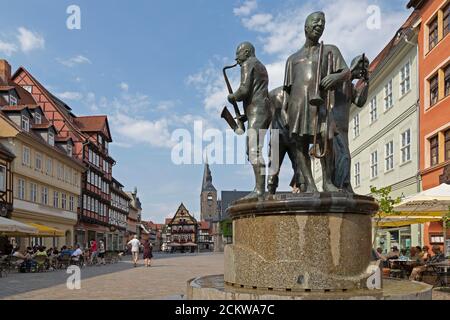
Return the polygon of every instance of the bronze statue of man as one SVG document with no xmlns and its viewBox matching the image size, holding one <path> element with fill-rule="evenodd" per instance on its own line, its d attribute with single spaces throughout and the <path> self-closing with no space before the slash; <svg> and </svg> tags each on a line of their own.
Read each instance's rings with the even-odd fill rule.
<svg viewBox="0 0 450 320">
<path fill-rule="evenodd" d="M 361 109 L 367 101 L 369 86 L 369 82 L 368 73 L 369 61 L 365 56 L 361 55 L 353 59 L 351 65 L 351 79 L 343 83 L 340 89 L 335 91 L 335 101 L 333 109 L 333 118 L 336 125 L 336 131 L 333 140 L 334 163 L 333 180 L 334 185 L 341 190 L 346 192 L 353 193 L 353 189 L 351 185 L 351 157 L 349 147 L 348 131 L 350 110 L 352 103 Z M 352 83 L 354 79 L 360 79 L 355 87 Z"/>
<path fill-rule="evenodd" d="M 235 93 L 228 96 L 229 103 L 243 101 L 245 115 L 248 119 L 247 154 L 249 160 L 253 167 L 255 178 L 255 187 L 253 192 L 245 198 L 262 198 L 265 192 L 266 168 L 262 152 L 264 142 L 264 138 L 271 121 L 270 105 L 268 87 L 269 82 L 267 70 L 263 64 L 256 58 L 254 46 L 248 42 L 243 42 L 238 47 L 236 53 L 236 61 L 241 67 L 241 83 L 239 88 Z"/>
<path fill-rule="evenodd" d="M 325 29 L 325 14 L 321 12 L 316 12 L 309 15 L 306 20 L 305 27 L 306 40 L 304 46 L 287 60 L 284 85 L 285 97 L 282 114 L 285 122 L 289 125 L 290 133 L 296 140 L 298 150 L 297 155 L 297 168 L 304 176 L 306 187 L 306 192 L 314 192 L 318 191 L 313 179 L 309 152 L 309 148 L 313 141 L 315 116 L 319 116 L 318 123 L 322 137 L 319 141 L 325 141 L 322 139 L 332 139 L 323 130 L 325 120 L 323 115 L 325 106 L 318 109 L 309 102 L 315 96 L 316 82 L 320 80 L 320 95 L 325 101 L 328 90 L 332 90 L 344 82 L 349 80 L 351 76 L 350 71 L 338 48 L 333 45 L 324 45 L 322 64 L 320 68 L 320 79 L 316 79 L 318 69 L 320 45 L 319 41 Z M 332 182 L 333 160 L 330 154 L 321 160 L 323 175 L 323 190 L 327 192 L 339 191 Z M 332 74 L 327 75 L 329 51 L 333 54 L 333 61 L 334 70 Z M 324 147 L 321 142 L 321 149 Z"/>
</svg>

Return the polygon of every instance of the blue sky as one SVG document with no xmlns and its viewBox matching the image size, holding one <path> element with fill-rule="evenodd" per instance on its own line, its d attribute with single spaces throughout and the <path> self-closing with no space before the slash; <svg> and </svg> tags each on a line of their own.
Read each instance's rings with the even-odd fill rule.
<svg viewBox="0 0 450 320">
<path fill-rule="evenodd" d="M 53 92 L 69 104 L 77 115 L 105 114 L 109 116 L 114 142 L 111 147 L 111 154 L 118 161 L 112 172 L 130 190 L 137 185 L 144 209 L 144 218 L 162 222 L 165 217 L 172 215 L 182 201 L 192 213 L 199 217 L 199 197 L 204 165 L 174 165 L 171 159 L 171 136 L 174 129 L 184 128 L 192 132 L 194 120 L 202 121 L 205 128 L 226 129 L 225 123 L 220 119 L 220 110 L 226 102 L 226 90 L 220 70 L 225 64 L 232 64 L 237 43 L 248 40 L 255 44 L 258 56 L 268 68 L 272 88 L 281 85 L 286 58 L 302 45 L 304 20 L 307 14 L 320 9 L 325 11 L 328 20 L 323 40 L 339 46 L 348 62 L 356 55 L 365 51 L 371 60 L 385 45 L 410 13 L 405 7 L 407 1 L 340 0 L 335 1 L 253 0 L 212 0 L 92 1 L 73 0 L 8 1 L 2 0 L 0 39 L 0 57 L 8 59 L 14 70 L 21 65 L 25 67 Z M 213 182 L 218 190 L 250 190 L 252 186 L 251 167 L 244 165 L 226 165 L 212 164 Z M 66 10 L 69 5 L 78 5 L 81 10 L 81 30 L 69 30 L 66 26 L 67 15 Z M 373 17 L 372 5 L 378 6 L 380 13 L 379 27 L 367 28 L 367 20 Z M 281 184 L 286 191 L 291 173 L 287 163 L 283 168 Z M 239 77 L 238 69 L 229 73 L 235 88 Z"/>
</svg>

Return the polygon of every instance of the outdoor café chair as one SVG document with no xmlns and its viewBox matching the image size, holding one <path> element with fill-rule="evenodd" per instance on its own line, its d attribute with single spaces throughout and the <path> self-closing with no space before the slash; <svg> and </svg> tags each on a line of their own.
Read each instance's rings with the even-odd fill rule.
<svg viewBox="0 0 450 320">
<path fill-rule="evenodd" d="M 47 257 L 42 255 L 39 255 L 35 257 L 34 260 L 36 263 L 36 271 L 38 272 L 42 272 L 46 270 Z"/>
</svg>

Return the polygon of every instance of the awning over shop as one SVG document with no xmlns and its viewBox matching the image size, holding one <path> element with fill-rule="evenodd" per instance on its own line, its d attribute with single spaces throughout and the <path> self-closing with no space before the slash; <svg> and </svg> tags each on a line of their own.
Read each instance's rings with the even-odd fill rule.
<svg viewBox="0 0 450 320">
<path fill-rule="evenodd" d="M 27 236 L 33 236 L 38 234 L 38 229 L 32 226 L 14 220 L 1 217 L 0 218 L 0 235 L 8 236 L 13 237 L 18 236 L 16 237 Z"/>
<path fill-rule="evenodd" d="M 37 237 L 64 237 L 65 235 L 64 231 L 59 230 L 55 228 L 50 227 L 35 223 L 32 223 L 28 222 L 27 224 L 34 228 L 36 228 L 38 231 Z"/>
<path fill-rule="evenodd" d="M 377 217 L 381 217 L 381 220 L 376 223 L 379 227 L 396 227 L 429 222 L 442 221 L 444 217 L 448 215 L 450 211 L 450 185 L 442 184 L 439 186 L 406 198 L 399 204 L 394 207 L 394 213 L 377 215 Z"/>
<path fill-rule="evenodd" d="M 437 218 L 425 218 L 413 219 L 406 217 L 400 217 L 400 219 L 393 220 L 387 220 L 385 219 L 380 222 L 377 223 L 378 227 L 387 228 L 400 227 L 409 226 L 415 224 L 420 224 L 430 222 L 438 222 L 442 220 L 443 219 Z"/>
</svg>

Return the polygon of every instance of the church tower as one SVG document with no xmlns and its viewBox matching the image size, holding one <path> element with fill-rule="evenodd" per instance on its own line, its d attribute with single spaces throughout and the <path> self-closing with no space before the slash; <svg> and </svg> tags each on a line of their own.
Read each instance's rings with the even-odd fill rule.
<svg viewBox="0 0 450 320">
<path fill-rule="evenodd" d="M 205 165 L 203 178 L 202 187 L 200 198 L 201 210 L 201 221 L 218 221 L 219 217 L 218 218 L 217 201 L 217 192 L 216 188 L 212 185 L 212 177 L 208 162 Z"/>
</svg>

